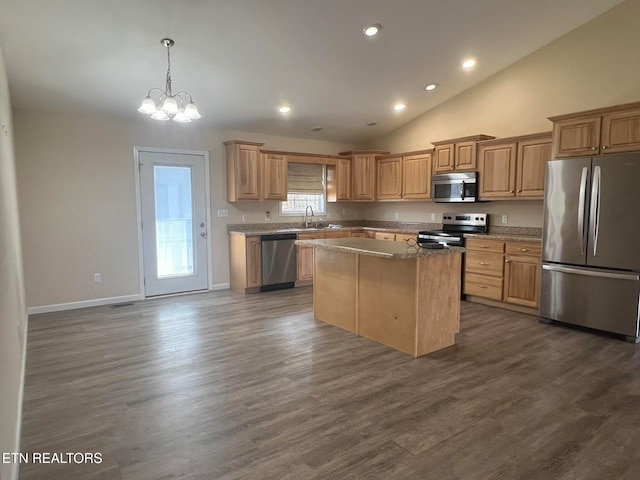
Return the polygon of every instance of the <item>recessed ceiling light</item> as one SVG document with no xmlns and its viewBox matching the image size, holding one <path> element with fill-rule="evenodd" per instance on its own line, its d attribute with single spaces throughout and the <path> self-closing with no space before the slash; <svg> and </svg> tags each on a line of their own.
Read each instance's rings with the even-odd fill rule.
<svg viewBox="0 0 640 480">
<path fill-rule="evenodd" d="M 380 31 L 382 27 L 380 24 L 370 24 L 372 25 L 367 25 L 363 30 L 363 34 L 366 36 L 371 37 L 377 35 Z"/>
<path fill-rule="evenodd" d="M 315 132 L 323 130 L 323 127 L 321 126 L 315 126 L 311 128 L 311 131 Z"/>
<path fill-rule="evenodd" d="M 406 105 L 402 103 L 398 103 L 394 105 L 394 110 L 399 112 L 404 110 L 406 107 Z"/>
<path fill-rule="evenodd" d="M 379 123 L 376 121 L 371 121 L 366 123 L 367 126 L 375 126 Z"/>
<path fill-rule="evenodd" d="M 431 90 L 432 92 L 435 88 L 436 90 L 437 84 L 430 84 L 426 85 L 425 90 L 430 92 Z"/>
<path fill-rule="evenodd" d="M 292 109 L 288 106 L 283 106 L 279 107 L 279 112 L 285 114 L 290 112 L 291 110 Z"/>
<path fill-rule="evenodd" d="M 471 58 L 463 61 L 461 65 L 463 69 L 469 70 L 476 66 L 476 60 L 472 58 Z"/>
</svg>

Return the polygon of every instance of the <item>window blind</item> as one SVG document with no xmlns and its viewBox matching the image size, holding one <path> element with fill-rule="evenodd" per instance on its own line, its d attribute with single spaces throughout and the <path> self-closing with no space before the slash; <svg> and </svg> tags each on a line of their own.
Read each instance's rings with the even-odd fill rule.
<svg viewBox="0 0 640 480">
<path fill-rule="evenodd" d="M 288 172 L 287 189 L 288 193 L 305 194 L 324 194 L 324 189 L 323 179 L 324 173 L 324 165 L 294 163 L 288 163 Z"/>
</svg>

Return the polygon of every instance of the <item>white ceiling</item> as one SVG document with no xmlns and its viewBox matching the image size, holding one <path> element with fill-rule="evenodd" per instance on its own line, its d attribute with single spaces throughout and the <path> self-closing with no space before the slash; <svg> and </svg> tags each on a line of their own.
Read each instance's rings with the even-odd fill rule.
<svg viewBox="0 0 640 480">
<path fill-rule="evenodd" d="M 135 109 L 151 87 L 165 88 L 166 50 L 159 43 L 164 36 L 176 40 L 171 52 L 174 91 L 184 90 L 192 94 L 207 124 L 217 128 L 355 143 L 363 143 L 389 132 L 488 77 L 621 2 L 617 0 L 163 0 L 0 0 L 0 37 L 9 74 L 12 101 L 15 107 L 57 111 L 84 112 L 94 110 L 123 117 L 142 117 Z M 379 23 L 384 26 L 379 36 L 367 39 L 360 31 L 368 23 Z M 477 58 L 479 64 L 471 73 L 460 70 L 460 61 L 468 55 Z M 285 118 L 276 110 L 283 102 L 294 109 Z M 408 104 L 405 112 L 397 113 L 391 108 L 397 100 Z M 440 87 L 428 94 L 423 87 L 434 81 Z M 310 132 L 313 126 L 323 126 L 322 132 Z M 377 127 L 365 126 L 368 121 L 378 121 Z"/>
</svg>

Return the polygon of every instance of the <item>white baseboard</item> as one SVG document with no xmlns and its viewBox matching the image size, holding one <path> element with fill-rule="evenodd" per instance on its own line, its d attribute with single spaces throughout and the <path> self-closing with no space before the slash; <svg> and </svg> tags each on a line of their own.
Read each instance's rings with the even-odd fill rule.
<svg viewBox="0 0 640 480">
<path fill-rule="evenodd" d="M 230 289 L 230 283 L 221 283 L 219 284 L 215 284 L 212 286 L 212 290 L 216 291 L 217 290 L 223 290 Z"/>
<path fill-rule="evenodd" d="M 142 300 L 145 298 L 140 294 L 134 294 L 136 295 L 131 295 L 96 299 L 74 302 L 41 306 L 27 308 L 27 314 L 29 315 L 62 311 L 90 307 L 130 302 Z"/>
</svg>

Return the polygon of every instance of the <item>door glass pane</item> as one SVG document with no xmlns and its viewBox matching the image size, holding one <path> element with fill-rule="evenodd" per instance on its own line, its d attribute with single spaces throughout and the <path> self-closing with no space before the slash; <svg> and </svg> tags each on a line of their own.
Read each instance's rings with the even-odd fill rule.
<svg viewBox="0 0 640 480">
<path fill-rule="evenodd" d="M 191 168 L 187 167 L 154 166 L 154 179 L 156 226 L 156 249 L 158 278 L 165 278 L 171 276 L 194 275 L 193 222 Z"/>
</svg>

